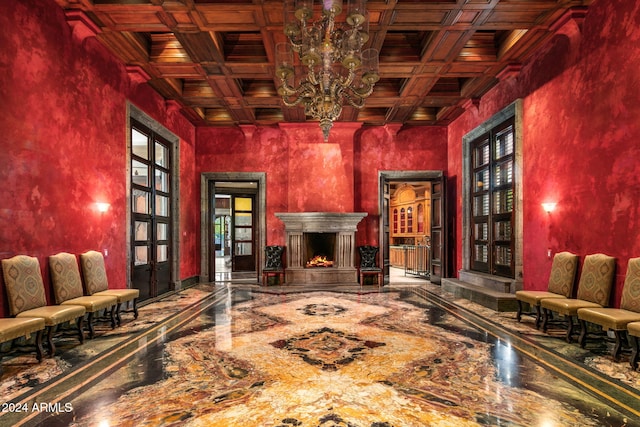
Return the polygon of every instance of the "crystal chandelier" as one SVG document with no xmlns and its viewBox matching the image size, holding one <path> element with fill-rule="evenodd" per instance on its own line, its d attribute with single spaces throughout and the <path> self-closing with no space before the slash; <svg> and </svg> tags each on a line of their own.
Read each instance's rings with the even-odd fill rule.
<svg viewBox="0 0 640 427">
<path fill-rule="evenodd" d="M 343 0 L 319 0 L 323 9 L 320 18 L 312 21 L 314 0 L 285 0 L 284 15 L 284 31 L 290 42 L 276 45 L 276 76 L 281 82 L 278 92 L 282 97 L 285 105 L 291 107 L 303 104 L 306 116 L 318 119 L 326 142 L 334 121 L 338 119 L 345 103 L 357 108 L 363 108 L 365 99 L 372 93 L 375 83 L 379 80 L 378 67 L 378 52 L 374 49 L 362 49 L 369 38 L 367 13 L 365 9 L 366 0 L 349 0 L 345 22 L 338 22 L 338 18 L 343 8 Z M 293 51 L 297 52 L 305 71 L 303 76 L 296 78 L 294 70 Z"/>
</svg>

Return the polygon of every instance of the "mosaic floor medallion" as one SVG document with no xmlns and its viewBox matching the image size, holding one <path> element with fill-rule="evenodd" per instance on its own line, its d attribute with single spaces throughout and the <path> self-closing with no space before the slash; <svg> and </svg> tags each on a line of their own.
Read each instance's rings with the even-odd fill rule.
<svg viewBox="0 0 640 427">
<path fill-rule="evenodd" d="M 331 371 L 336 370 L 345 365 L 364 355 L 371 349 L 385 345 L 384 343 L 361 339 L 356 335 L 338 331 L 328 327 L 325 327 L 320 329 L 308 332 L 299 336 L 277 341 L 271 343 L 274 347 L 286 350 L 301 357 L 308 364 L 320 367 L 322 370 Z"/>
</svg>

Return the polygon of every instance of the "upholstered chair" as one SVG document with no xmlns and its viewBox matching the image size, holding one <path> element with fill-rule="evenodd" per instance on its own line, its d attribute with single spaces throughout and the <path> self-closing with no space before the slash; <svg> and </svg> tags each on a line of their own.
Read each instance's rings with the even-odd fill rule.
<svg viewBox="0 0 640 427">
<path fill-rule="evenodd" d="M 359 274 L 360 282 L 360 286 L 363 286 L 365 276 L 374 275 L 377 279 L 377 285 L 380 287 L 383 283 L 383 276 L 382 269 L 378 266 L 377 257 L 379 250 L 379 248 L 375 246 L 366 245 L 364 246 L 359 246 L 358 249 L 360 256 Z"/>
<path fill-rule="evenodd" d="M 592 254 L 585 257 L 578 285 L 577 298 L 550 298 L 541 300 L 541 306 L 544 315 L 543 322 L 543 331 L 547 332 L 547 327 L 551 313 L 554 312 L 564 316 L 567 320 L 567 325 L 566 338 L 567 342 L 571 342 L 573 332 L 574 320 L 577 316 L 577 312 L 579 308 L 600 307 L 606 307 L 609 302 L 611 288 L 615 277 L 615 258 L 604 254 Z"/>
<path fill-rule="evenodd" d="M 283 264 L 283 256 L 285 248 L 284 246 L 271 245 L 273 246 L 265 246 L 265 266 L 263 269 L 263 279 L 262 281 L 263 285 L 267 285 L 269 276 L 275 276 L 278 280 L 278 284 L 281 284 L 285 282 L 285 272 Z"/>
<path fill-rule="evenodd" d="M 69 253 L 62 252 L 49 257 L 49 264 L 54 292 L 57 304 L 62 305 L 80 305 L 84 306 L 87 314 L 87 323 L 89 331 L 89 336 L 92 340 L 95 334 L 94 323 L 95 314 L 103 310 L 108 310 L 110 314 L 111 328 L 115 328 L 115 310 L 117 303 L 117 298 L 114 296 L 106 296 L 92 295 L 84 296 L 82 282 L 76 256 Z"/>
<path fill-rule="evenodd" d="M 628 261 L 627 272 L 625 278 L 621 299 L 620 308 L 582 308 L 578 309 L 578 316 L 581 326 L 581 332 L 579 340 L 581 347 L 585 347 L 587 336 L 587 322 L 601 326 L 604 331 L 611 330 L 615 333 L 615 344 L 611 354 L 616 361 L 619 356 L 624 336 L 627 330 L 627 325 L 632 322 L 640 322 L 640 258 L 633 258 Z"/>
<path fill-rule="evenodd" d="M 548 284 L 547 291 L 522 290 L 515 293 L 518 304 L 517 321 L 520 322 L 523 311 L 523 304 L 527 303 L 531 308 L 535 308 L 535 326 L 539 329 L 541 318 L 541 308 L 540 303 L 542 299 L 549 298 L 570 298 L 574 288 L 578 263 L 579 259 L 578 255 L 566 251 L 557 253 L 553 259 Z M 529 315 L 534 313 L 525 313 Z"/>
<path fill-rule="evenodd" d="M 47 339 L 50 356 L 55 355 L 55 347 L 52 337 L 55 328 L 71 321 L 76 321 L 79 339 L 82 344 L 84 340 L 83 326 L 85 311 L 85 307 L 81 305 L 47 305 L 43 280 L 38 259 L 24 255 L 18 255 L 8 259 L 2 260 L 3 273 L 9 304 L 10 314 L 18 318 L 27 317 L 38 317 L 44 320 L 47 332 Z"/>
<path fill-rule="evenodd" d="M 104 260 L 102 253 L 97 251 L 88 251 L 80 255 L 80 263 L 86 291 L 87 295 L 108 296 L 115 296 L 117 300 L 116 316 L 118 325 L 121 325 L 121 306 L 126 303 L 128 307 L 131 302 L 134 315 L 134 319 L 138 319 L 138 314 L 137 301 L 139 297 L 139 289 L 109 289 L 108 282 Z"/>
</svg>

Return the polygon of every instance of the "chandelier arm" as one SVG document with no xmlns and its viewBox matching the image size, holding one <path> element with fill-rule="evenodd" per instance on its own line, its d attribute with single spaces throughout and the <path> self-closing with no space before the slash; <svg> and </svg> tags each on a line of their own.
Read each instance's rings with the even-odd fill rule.
<svg viewBox="0 0 640 427">
<path fill-rule="evenodd" d="M 361 109 L 364 105 L 364 98 L 363 98 L 356 94 L 356 97 L 352 96 L 352 94 L 347 91 L 343 94 L 343 95 L 347 102 L 352 106 L 356 108 Z"/>
<path fill-rule="evenodd" d="M 305 98 L 301 97 L 296 98 L 294 101 L 288 101 L 283 95 L 283 103 L 288 107 L 294 107 L 300 104 Z"/>
</svg>

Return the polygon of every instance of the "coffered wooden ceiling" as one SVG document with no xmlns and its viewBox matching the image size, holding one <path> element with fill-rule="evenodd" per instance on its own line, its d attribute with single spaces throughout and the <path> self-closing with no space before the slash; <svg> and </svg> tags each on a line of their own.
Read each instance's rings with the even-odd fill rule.
<svg viewBox="0 0 640 427">
<path fill-rule="evenodd" d="M 72 26 L 81 24 L 127 65 L 130 71 L 148 82 L 156 91 L 176 105 L 196 125 L 226 126 L 306 121 L 303 108 L 286 108 L 277 94 L 274 63 L 275 44 L 284 42 L 282 0 L 57 0 Z M 518 72 L 522 64 L 553 35 L 556 30 L 570 20 L 582 23 L 590 0 L 371 0 L 367 4 L 371 19 L 369 46 L 380 50 L 380 80 L 362 110 L 345 106 L 340 120 L 376 125 L 391 123 L 415 125 L 447 125 L 503 78 L 509 78 Z"/>
</svg>

